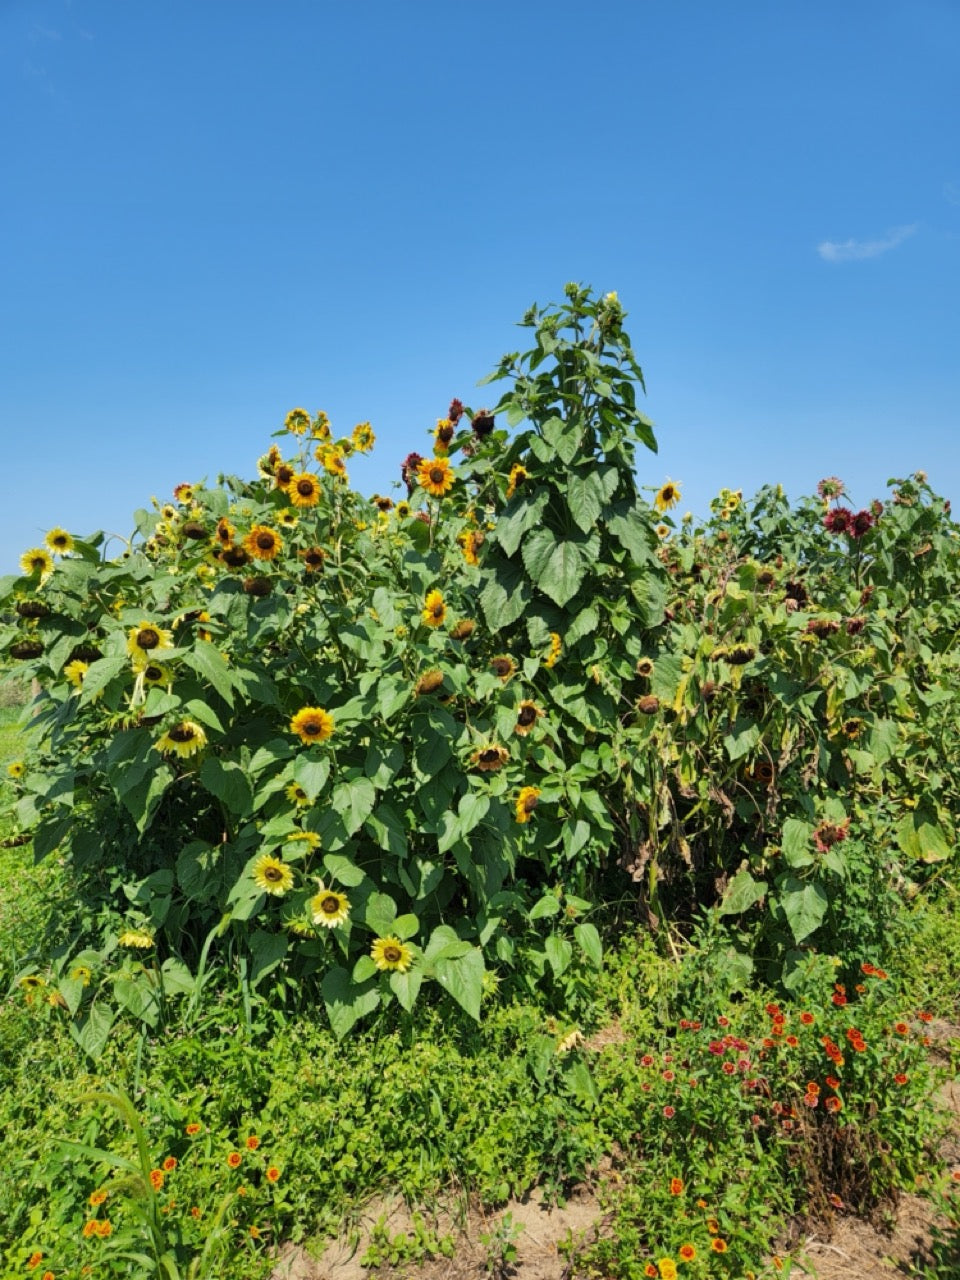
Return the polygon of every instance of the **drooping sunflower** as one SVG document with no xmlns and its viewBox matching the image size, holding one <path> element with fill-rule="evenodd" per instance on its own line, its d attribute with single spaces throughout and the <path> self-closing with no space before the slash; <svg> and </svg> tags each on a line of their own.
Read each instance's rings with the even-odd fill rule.
<svg viewBox="0 0 960 1280">
<path fill-rule="evenodd" d="M 327 414 L 323 411 L 318 411 L 313 422 L 311 433 L 313 438 L 325 441 L 330 440 L 331 436 L 330 422 Z"/>
<path fill-rule="evenodd" d="M 562 641 L 559 633 L 550 632 L 550 648 L 548 653 L 543 660 L 543 666 L 551 668 L 558 662 L 562 649 Z"/>
<path fill-rule="evenodd" d="M 207 739 L 205 730 L 196 722 L 189 720 L 184 720 L 170 727 L 156 743 L 157 749 L 164 753 L 174 753 L 183 758 L 196 754 L 205 746 Z"/>
<path fill-rule="evenodd" d="M 252 558 L 268 561 L 275 559 L 282 549 L 282 542 L 278 534 L 267 526 L 263 525 L 254 525 L 243 541 L 243 547 Z"/>
<path fill-rule="evenodd" d="M 278 489 L 285 489 L 292 479 L 295 474 L 293 466 L 281 459 L 275 463 L 273 473 L 274 483 L 274 487 Z"/>
<path fill-rule="evenodd" d="M 437 422 L 434 432 L 434 451 L 437 456 L 445 454 L 455 433 L 455 424 L 448 418 L 440 418 Z"/>
<path fill-rule="evenodd" d="M 654 504 L 658 511 L 663 512 L 672 508 L 680 502 L 681 492 L 679 486 L 671 481 L 667 481 L 658 491 L 654 499 Z"/>
<path fill-rule="evenodd" d="M 320 486 L 318 478 L 310 473 L 305 472 L 294 475 L 285 488 L 294 507 L 303 508 L 314 506 L 318 503 L 320 495 Z"/>
<path fill-rule="evenodd" d="M 174 649 L 171 632 L 161 628 L 147 621 L 143 621 L 128 632 L 127 650 L 133 660 L 134 668 L 139 671 L 156 658 L 157 654 Z"/>
<path fill-rule="evenodd" d="M 234 526 L 223 516 L 216 525 L 215 536 L 219 544 L 223 547 L 228 547 L 232 545 L 236 530 Z"/>
<path fill-rule="evenodd" d="M 38 575 L 44 580 L 53 570 L 53 561 L 49 553 L 42 548 L 31 548 L 20 557 L 20 567 L 24 575 Z"/>
<path fill-rule="evenodd" d="M 304 434 L 311 427 L 311 420 L 309 414 L 302 408 L 297 407 L 287 413 L 284 423 L 285 428 L 291 433 L 299 436 Z"/>
<path fill-rule="evenodd" d="M 437 669 L 432 669 L 423 673 L 418 679 L 413 690 L 416 696 L 426 695 L 437 692 L 444 684 L 444 673 Z"/>
<path fill-rule="evenodd" d="M 308 904 L 313 923 L 328 928 L 334 928 L 345 922 L 349 915 L 350 907 L 348 898 L 343 894 L 335 890 L 327 888 L 320 882 L 317 894 L 310 899 Z"/>
<path fill-rule="evenodd" d="M 67 531 L 59 527 L 54 527 L 45 535 L 45 545 L 55 554 L 64 555 L 73 550 L 74 540 Z"/>
<path fill-rule="evenodd" d="M 437 457 L 421 461 L 417 469 L 417 480 L 421 487 L 434 497 L 443 497 L 453 486 L 455 477 L 450 462 L 444 457 Z"/>
<path fill-rule="evenodd" d="M 413 954 L 409 947 L 394 936 L 389 936 L 384 938 L 378 937 L 373 943 L 370 954 L 377 968 L 382 971 L 393 970 L 403 973 L 410 969 L 413 959 Z"/>
<path fill-rule="evenodd" d="M 363 422 L 356 425 L 351 434 L 351 441 L 355 449 L 359 452 L 364 453 L 370 451 L 373 447 L 375 443 L 375 436 L 373 431 L 369 422 Z"/>
<path fill-rule="evenodd" d="M 304 561 L 307 572 L 313 573 L 322 571 L 324 567 L 325 553 L 319 546 L 312 546 L 298 553 Z"/>
<path fill-rule="evenodd" d="M 280 859 L 268 854 L 263 854 L 255 862 L 252 871 L 254 883 L 264 892 L 273 896 L 283 896 L 294 884 L 293 870 Z"/>
<path fill-rule="evenodd" d="M 533 702 L 528 700 L 522 700 L 518 708 L 517 719 L 513 732 L 521 736 L 526 736 L 532 731 L 536 724 L 537 719 L 545 713 Z"/>
<path fill-rule="evenodd" d="M 305 707 L 298 711 L 292 718 L 290 722 L 290 730 L 299 736 L 306 745 L 327 740 L 332 734 L 334 730 L 334 720 L 331 714 L 322 708 L 312 707 Z"/>
<path fill-rule="evenodd" d="M 511 469 L 508 479 L 508 485 L 506 493 L 507 500 L 511 499 L 519 488 L 529 479 L 529 472 L 521 464 L 515 464 Z"/>
<path fill-rule="evenodd" d="M 457 542 L 461 547 L 465 561 L 469 565 L 475 566 L 479 563 L 478 552 L 484 541 L 484 532 L 477 530 L 468 530 L 458 535 Z"/>
<path fill-rule="evenodd" d="M 461 619 L 449 632 L 451 639 L 460 642 L 466 641 L 473 633 L 476 628 L 476 622 L 471 619 Z"/>
<path fill-rule="evenodd" d="M 446 616 L 446 606 L 442 594 L 439 590 L 433 590 L 427 594 L 421 616 L 423 623 L 431 627 L 437 627 L 442 626 Z"/>
<path fill-rule="evenodd" d="M 89 664 L 80 660 L 74 660 L 66 665 L 63 670 L 63 674 L 72 685 L 79 691 L 82 687 L 84 678 L 89 668 Z"/>
<path fill-rule="evenodd" d="M 150 949 L 154 944 L 153 936 L 143 930 L 129 929 L 121 933 L 117 939 L 118 946 L 132 949 Z"/>
<path fill-rule="evenodd" d="M 531 815 L 538 805 L 541 792 L 539 788 L 532 786 L 525 786 L 519 791 L 515 804 L 515 818 L 518 823 L 525 824 L 529 821 Z"/>
<path fill-rule="evenodd" d="M 318 447 L 315 451 L 315 456 L 328 474 L 333 476 L 337 479 L 346 480 L 347 474 L 343 451 L 334 445 L 325 444 Z"/>
</svg>

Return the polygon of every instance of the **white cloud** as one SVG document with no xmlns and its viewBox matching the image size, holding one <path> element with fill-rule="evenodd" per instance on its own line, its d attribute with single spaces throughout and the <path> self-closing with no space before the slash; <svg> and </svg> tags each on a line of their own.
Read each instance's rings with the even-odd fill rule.
<svg viewBox="0 0 960 1280">
<path fill-rule="evenodd" d="M 821 242 L 818 246 L 818 252 L 825 261 L 836 263 L 877 257 L 897 247 L 917 231 L 917 223 L 890 229 L 883 238 L 866 241 L 850 239 L 842 242 L 830 241 Z"/>
</svg>

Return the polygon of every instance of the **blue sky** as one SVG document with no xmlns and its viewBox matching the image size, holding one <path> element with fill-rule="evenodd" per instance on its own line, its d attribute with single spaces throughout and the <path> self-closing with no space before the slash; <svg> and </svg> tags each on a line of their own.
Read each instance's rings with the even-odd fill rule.
<svg viewBox="0 0 960 1280">
<path fill-rule="evenodd" d="M 938 490 L 960 499 L 960 87 L 960 7 L 954 1 L 614 0 L 594 8 L 567 0 L 487 0 L 483 5 L 302 0 L 0 0 L 0 444 L 0 573 L 56 523 L 84 536 L 96 527 L 129 534 L 133 510 L 182 481 L 228 470 L 248 475 L 289 407 L 325 408 L 338 432 L 370 419 L 378 448 L 350 469 L 358 489 L 387 491 L 403 455 L 420 446 L 454 394 L 475 407 L 495 394 L 474 384 L 526 336 L 514 326 L 530 303 L 558 300 L 568 279 L 619 292 L 644 374 L 661 452 L 641 459 L 643 482 L 680 481 L 686 507 L 702 514 L 715 490 L 781 482 L 797 497 L 829 473 L 845 478 L 857 504 L 883 494 L 886 478 L 924 467 Z"/>
</svg>

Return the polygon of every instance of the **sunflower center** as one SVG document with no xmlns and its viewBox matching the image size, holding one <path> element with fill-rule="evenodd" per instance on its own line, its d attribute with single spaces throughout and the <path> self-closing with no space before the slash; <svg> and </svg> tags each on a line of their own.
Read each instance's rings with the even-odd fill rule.
<svg viewBox="0 0 960 1280">
<path fill-rule="evenodd" d="M 337 914 L 340 908 L 339 899 L 331 894 L 322 899 L 320 905 L 320 909 L 323 914 L 330 915 Z"/>
<path fill-rule="evenodd" d="M 431 616 L 438 619 L 442 619 L 445 607 L 442 602 L 433 605 L 431 608 Z"/>
<path fill-rule="evenodd" d="M 282 870 L 278 867 L 274 866 L 268 866 L 263 869 L 262 873 L 264 878 L 272 883 L 279 883 L 283 878 Z"/>
<path fill-rule="evenodd" d="M 537 795 L 528 795 L 523 802 L 523 811 L 529 814 L 534 811 L 538 805 L 539 799 Z"/>
<path fill-rule="evenodd" d="M 178 725 L 169 730 L 168 736 L 172 741 L 180 743 L 187 743 L 191 741 L 195 738 L 195 732 L 192 727 L 185 725 Z"/>
<path fill-rule="evenodd" d="M 152 628 L 144 628 L 137 632 L 136 640 L 138 647 L 144 650 L 149 650 L 158 647 L 160 640 L 158 632 Z"/>
<path fill-rule="evenodd" d="M 520 709 L 518 716 L 518 723 L 525 727 L 533 724 L 536 719 L 536 709 L 531 706 L 525 706 Z"/>
<path fill-rule="evenodd" d="M 45 567 L 46 563 L 45 559 L 41 557 L 35 557 L 30 561 L 33 570 L 42 569 Z"/>
<path fill-rule="evenodd" d="M 320 721 L 316 719 L 309 719 L 302 722 L 301 731 L 308 736 L 319 736 L 322 732 L 322 725 Z"/>
<path fill-rule="evenodd" d="M 162 678 L 163 672 L 159 666 L 151 665 L 144 668 L 144 676 L 146 680 L 153 681 L 158 681 Z"/>
<path fill-rule="evenodd" d="M 435 467 L 430 470 L 429 475 L 431 482 L 435 485 L 439 485 L 443 483 L 445 478 L 445 471 L 441 468 Z"/>
<path fill-rule="evenodd" d="M 300 496 L 308 497 L 312 496 L 314 489 L 312 482 L 305 480 L 300 480 L 297 485 L 297 491 Z"/>
<path fill-rule="evenodd" d="M 260 532 L 256 538 L 256 545 L 261 550 L 271 550 L 274 546 L 275 541 L 273 535 L 268 532 Z"/>
<path fill-rule="evenodd" d="M 384 960 L 391 964 L 395 964 L 400 962 L 402 958 L 402 951 L 398 946 L 390 944 L 384 947 L 383 952 Z"/>
<path fill-rule="evenodd" d="M 275 475 L 277 481 L 280 485 L 284 485 L 290 482 L 293 478 L 293 469 L 283 463 L 276 468 Z"/>
</svg>

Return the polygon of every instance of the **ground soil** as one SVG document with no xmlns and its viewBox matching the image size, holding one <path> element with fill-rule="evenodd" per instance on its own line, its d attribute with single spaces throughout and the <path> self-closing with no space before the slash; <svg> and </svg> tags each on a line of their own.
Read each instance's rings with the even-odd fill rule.
<svg viewBox="0 0 960 1280">
<path fill-rule="evenodd" d="M 361 1267 L 360 1262 L 370 1240 L 370 1232 L 382 1218 L 391 1234 L 411 1231 L 411 1210 L 400 1200 L 375 1200 L 351 1223 L 352 1239 L 331 1240 L 321 1252 L 287 1244 L 281 1249 L 271 1280 L 448 1280 L 560 1280 L 572 1280 L 567 1258 L 559 1247 L 564 1242 L 604 1231 L 603 1212 L 593 1192 L 583 1188 L 560 1209 L 544 1204 L 536 1192 L 489 1215 L 454 1200 L 424 1215 L 428 1227 L 439 1235 L 450 1234 L 455 1238 L 455 1256 L 377 1270 Z M 929 1261 L 937 1220 L 929 1200 L 919 1195 L 901 1194 L 897 1203 L 877 1211 L 870 1221 L 838 1213 L 831 1222 L 799 1229 L 797 1242 L 790 1250 L 794 1275 L 824 1280 L 893 1280 L 916 1274 L 915 1267 Z M 511 1216 L 518 1255 L 514 1265 L 499 1271 L 488 1266 L 489 1250 L 480 1237 L 491 1232 L 508 1212 Z M 951 1116 L 951 1127 L 940 1154 L 952 1167 L 960 1167 L 960 1080 L 952 1079 L 943 1087 L 939 1101 Z M 930 1025 L 935 1048 L 960 1041 L 960 1027 L 944 1023 Z M 941 1253 L 936 1280 L 960 1280 L 960 1256 L 945 1260 Z"/>
</svg>

